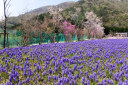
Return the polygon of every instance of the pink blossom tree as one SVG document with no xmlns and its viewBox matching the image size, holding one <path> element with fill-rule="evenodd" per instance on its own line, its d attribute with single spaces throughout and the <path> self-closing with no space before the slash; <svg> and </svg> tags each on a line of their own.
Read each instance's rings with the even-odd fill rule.
<svg viewBox="0 0 128 85">
<path fill-rule="evenodd" d="M 63 24 L 63 30 L 62 28 L 63 32 L 63 33 L 65 37 L 65 41 L 72 41 L 72 36 L 75 32 L 75 25 L 71 25 L 73 24 L 67 22 L 66 20 Z"/>
</svg>

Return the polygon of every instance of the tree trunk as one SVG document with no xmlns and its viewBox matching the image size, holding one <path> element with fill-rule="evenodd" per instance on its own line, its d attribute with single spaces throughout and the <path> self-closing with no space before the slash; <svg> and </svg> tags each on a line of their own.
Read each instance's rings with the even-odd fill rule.
<svg viewBox="0 0 128 85">
<path fill-rule="evenodd" d="M 65 37 L 65 42 L 69 41 L 68 40 L 68 37 L 66 35 Z"/>
<path fill-rule="evenodd" d="M 27 37 L 26 32 L 23 38 L 23 46 L 24 48 L 27 44 Z"/>
<path fill-rule="evenodd" d="M 55 42 L 55 40 L 56 34 L 53 34 L 54 44 Z"/>
<path fill-rule="evenodd" d="M 6 27 L 7 19 L 6 12 L 7 4 L 6 6 L 6 1 L 4 1 L 4 16 L 5 20 L 4 25 L 4 47 L 5 49 L 6 41 Z"/>
<path fill-rule="evenodd" d="M 58 34 L 58 32 L 56 35 L 57 39 L 57 43 L 59 43 Z"/>
<path fill-rule="evenodd" d="M 7 35 L 7 47 L 9 48 L 8 36 L 8 32 Z"/>
<path fill-rule="evenodd" d="M 50 35 L 50 42 L 53 43 L 54 43 L 53 36 L 54 35 Z"/>
<path fill-rule="evenodd" d="M 41 42 L 42 34 L 39 34 L 39 45 L 41 45 Z"/>
<path fill-rule="evenodd" d="M 77 35 L 77 40 L 80 41 L 80 35 Z"/>
<path fill-rule="evenodd" d="M 88 38 L 89 40 L 91 37 L 89 33 Z"/>
<path fill-rule="evenodd" d="M 55 43 L 55 34 L 54 34 L 50 36 L 50 39 L 51 43 Z"/>
<path fill-rule="evenodd" d="M 88 39 L 92 38 L 91 37 L 91 34 L 89 30 L 88 31 Z"/>
<path fill-rule="evenodd" d="M 4 32 L 4 47 L 5 49 L 6 39 L 6 22 L 5 20 Z"/>
</svg>

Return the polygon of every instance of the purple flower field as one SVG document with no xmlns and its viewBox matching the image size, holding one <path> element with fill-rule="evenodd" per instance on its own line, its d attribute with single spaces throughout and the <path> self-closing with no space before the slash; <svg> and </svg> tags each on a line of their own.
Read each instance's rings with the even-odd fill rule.
<svg viewBox="0 0 128 85">
<path fill-rule="evenodd" d="M 11 85 L 128 85 L 128 39 L 108 39 L 104 40 L 97 40 L 83 41 L 67 43 L 63 43 L 49 44 L 33 46 L 23 47 L 12 48 L 0 50 L 0 84 Z"/>
</svg>

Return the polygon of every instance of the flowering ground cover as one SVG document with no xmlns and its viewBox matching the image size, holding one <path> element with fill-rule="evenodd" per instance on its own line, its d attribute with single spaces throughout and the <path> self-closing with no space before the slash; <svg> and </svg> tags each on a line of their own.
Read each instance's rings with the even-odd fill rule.
<svg viewBox="0 0 128 85">
<path fill-rule="evenodd" d="M 1 84 L 12 85 L 43 85 L 41 84 L 48 85 L 128 85 L 128 39 L 107 39 L 105 40 L 97 40 L 83 41 L 67 43 L 49 44 L 33 46 L 23 47 L 12 48 L 0 50 L 0 82 Z"/>
</svg>

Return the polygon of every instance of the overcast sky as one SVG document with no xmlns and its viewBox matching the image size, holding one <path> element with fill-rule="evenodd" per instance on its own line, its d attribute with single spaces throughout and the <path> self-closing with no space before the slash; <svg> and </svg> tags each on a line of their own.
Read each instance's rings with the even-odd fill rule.
<svg viewBox="0 0 128 85">
<path fill-rule="evenodd" d="M 10 16 L 18 16 L 18 15 L 31 10 L 37 8 L 48 5 L 56 5 L 63 2 L 70 1 L 79 1 L 77 0 L 11 0 L 10 5 L 11 5 L 9 9 Z M 3 0 L 0 0 L 0 20 L 3 15 Z"/>
</svg>

